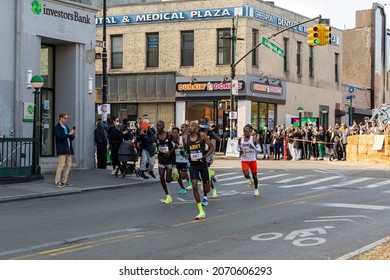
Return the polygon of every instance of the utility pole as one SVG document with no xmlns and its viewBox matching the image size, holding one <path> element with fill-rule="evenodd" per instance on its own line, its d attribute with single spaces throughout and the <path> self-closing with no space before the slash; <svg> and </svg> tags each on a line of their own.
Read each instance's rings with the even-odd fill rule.
<svg viewBox="0 0 390 280">
<path fill-rule="evenodd" d="M 224 36 L 220 38 L 223 39 L 230 39 L 231 41 L 231 82 L 230 103 L 230 116 L 229 114 L 230 122 L 230 138 L 233 139 L 235 135 L 235 128 L 236 130 L 235 122 L 237 114 L 235 114 L 235 96 L 237 93 L 237 81 L 235 81 L 235 65 L 236 67 L 235 58 L 236 46 L 237 40 L 245 40 L 241 38 L 237 38 L 237 31 L 234 20 L 239 18 L 237 17 L 234 18 L 232 18 L 232 22 L 231 35 L 229 36 Z"/>
<path fill-rule="evenodd" d="M 104 106 L 107 102 L 107 60 L 106 39 L 106 0 L 103 0 L 103 39 L 102 60 L 102 74 L 103 78 L 102 91 L 102 103 Z M 107 121 L 107 109 L 105 108 L 102 113 L 102 117 L 103 121 Z"/>
<path fill-rule="evenodd" d="M 234 21 L 235 18 L 232 19 L 231 41 L 231 89 L 230 100 L 231 98 L 230 112 L 235 112 L 235 96 L 233 90 L 233 82 L 235 78 L 235 57 L 236 39 L 237 41 L 236 34 L 236 30 L 235 26 Z M 231 113 L 230 128 L 230 137 L 232 140 L 235 135 L 234 130 L 235 132 L 235 120 L 233 115 Z"/>
</svg>

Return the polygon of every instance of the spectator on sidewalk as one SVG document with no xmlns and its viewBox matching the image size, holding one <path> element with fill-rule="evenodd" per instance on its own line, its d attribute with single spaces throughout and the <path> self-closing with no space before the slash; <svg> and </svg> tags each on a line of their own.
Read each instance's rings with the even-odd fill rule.
<svg viewBox="0 0 390 280">
<path fill-rule="evenodd" d="M 54 129 L 54 133 L 56 140 L 56 147 L 58 159 L 58 164 L 56 172 L 55 181 L 55 187 L 73 186 L 73 184 L 68 181 L 68 177 L 72 162 L 72 156 L 74 153 L 72 142 L 75 138 L 76 130 L 74 126 L 71 131 L 66 124 L 68 121 L 68 114 L 64 112 L 59 114 L 59 121 Z"/>
<path fill-rule="evenodd" d="M 108 134 L 104 127 L 104 125 L 102 121 L 98 121 L 96 127 L 94 131 L 94 139 L 96 146 L 97 166 L 98 169 L 106 169 L 107 167 L 107 152 L 108 138 Z"/>
</svg>

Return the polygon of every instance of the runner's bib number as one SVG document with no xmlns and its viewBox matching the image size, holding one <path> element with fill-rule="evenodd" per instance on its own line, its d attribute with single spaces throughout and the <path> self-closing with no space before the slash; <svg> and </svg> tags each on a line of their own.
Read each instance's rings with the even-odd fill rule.
<svg viewBox="0 0 390 280">
<path fill-rule="evenodd" d="M 203 157 L 202 151 L 191 151 L 190 156 L 190 157 L 192 161 L 197 161 Z"/>
<path fill-rule="evenodd" d="M 168 153 L 169 151 L 168 145 L 159 145 L 159 152 L 162 153 Z"/>
</svg>

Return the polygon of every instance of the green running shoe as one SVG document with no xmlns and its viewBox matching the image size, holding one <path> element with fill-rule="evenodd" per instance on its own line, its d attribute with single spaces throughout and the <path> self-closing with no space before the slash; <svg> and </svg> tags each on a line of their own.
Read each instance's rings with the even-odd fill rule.
<svg viewBox="0 0 390 280">
<path fill-rule="evenodd" d="M 169 195 L 168 194 L 163 202 L 164 204 L 168 204 L 172 202 L 172 197 Z"/>
<path fill-rule="evenodd" d="M 201 220 L 205 219 L 206 216 L 204 211 L 200 212 L 199 213 L 195 218 L 197 220 Z"/>
<path fill-rule="evenodd" d="M 216 188 L 214 186 L 214 189 L 212 189 L 212 194 L 211 198 L 214 199 L 216 199 L 218 197 Z"/>
<path fill-rule="evenodd" d="M 177 193 L 180 195 L 182 195 L 186 193 L 186 189 L 185 188 L 181 188 L 183 189 L 179 189 L 181 190 Z"/>
</svg>

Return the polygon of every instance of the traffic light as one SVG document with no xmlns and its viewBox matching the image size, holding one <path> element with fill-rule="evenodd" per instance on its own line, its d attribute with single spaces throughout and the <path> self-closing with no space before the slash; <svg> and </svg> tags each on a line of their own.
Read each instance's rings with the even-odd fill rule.
<svg viewBox="0 0 390 280">
<path fill-rule="evenodd" d="M 326 45 L 331 43 L 331 35 L 330 30 L 331 32 L 331 27 L 324 25 L 326 24 L 321 24 L 320 37 L 320 45 Z"/>
<path fill-rule="evenodd" d="M 311 28 L 308 29 L 308 37 L 307 35 L 308 41 L 308 45 L 311 46 L 316 46 L 320 44 L 320 32 L 319 34 L 320 29 L 320 25 L 318 23 Z"/>
</svg>

